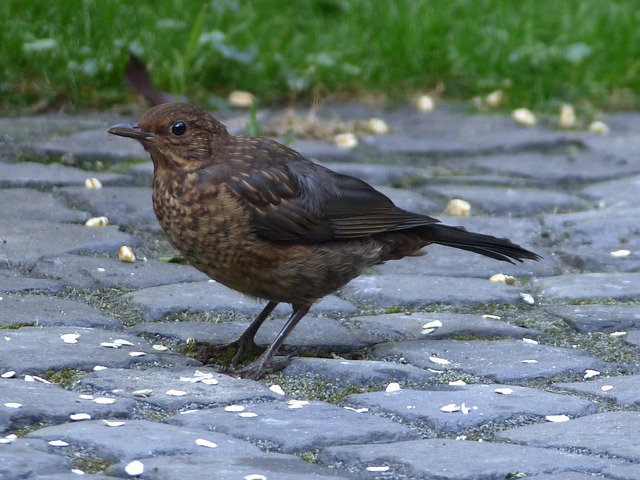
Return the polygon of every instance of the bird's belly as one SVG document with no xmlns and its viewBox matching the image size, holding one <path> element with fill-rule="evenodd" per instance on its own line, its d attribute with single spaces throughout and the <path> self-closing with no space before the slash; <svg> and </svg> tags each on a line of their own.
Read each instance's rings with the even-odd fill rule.
<svg viewBox="0 0 640 480">
<path fill-rule="evenodd" d="M 183 228 L 177 233 L 175 228 L 165 229 L 174 245 L 192 265 L 213 279 L 243 294 L 272 301 L 299 304 L 310 304 L 341 287 L 357 276 L 366 268 L 379 262 L 379 247 L 352 242 L 336 242 L 313 246 L 268 241 L 258 237 L 246 227 L 226 222 L 220 222 L 202 229 Z"/>
<path fill-rule="evenodd" d="M 192 265 L 213 279 L 243 294 L 272 301 L 299 304 L 310 304 L 341 287 L 368 267 L 379 262 L 381 258 L 381 245 L 371 239 L 351 240 L 310 245 L 270 241 L 257 236 L 252 230 L 246 213 L 240 205 L 218 192 L 217 198 L 201 199 L 187 203 L 176 196 L 154 197 L 154 207 L 158 220 L 170 241 Z"/>
</svg>

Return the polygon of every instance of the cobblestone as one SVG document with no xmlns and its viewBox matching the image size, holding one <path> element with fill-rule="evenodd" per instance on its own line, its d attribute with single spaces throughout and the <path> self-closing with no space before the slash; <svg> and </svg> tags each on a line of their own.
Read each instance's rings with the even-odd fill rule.
<svg viewBox="0 0 640 480">
<path fill-rule="evenodd" d="M 221 345 L 234 339 L 263 306 L 214 282 L 191 267 L 161 260 L 176 254 L 163 237 L 153 215 L 150 190 L 151 164 L 138 143 L 106 135 L 106 126 L 128 120 L 111 113 L 0 120 L 0 170 L 0 479 L 70 480 L 85 470 L 84 478 L 133 478 L 126 470 L 131 461 L 141 461 L 145 479 L 240 479 L 244 478 L 291 479 L 490 479 L 522 474 L 541 480 L 640 479 L 640 366 L 640 228 L 637 223 L 640 194 L 640 113 L 624 113 L 606 117 L 612 133 L 602 136 L 577 131 L 519 127 L 506 115 L 469 115 L 465 107 L 444 104 L 428 115 L 405 107 L 387 111 L 353 104 L 329 104 L 318 111 L 319 119 L 383 117 L 393 130 L 386 136 L 361 136 L 361 147 L 348 151 L 322 141 L 296 140 L 291 146 L 336 170 L 360 177 L 378 187 L 403 208 L 437 216 L 448 223 L 509 238 L 543 255 L 541 262 L 509 265 L 439 246 L 428 247 L 426 255 L 380 265 L 318 303 L 288 339 L 283 352 L 298 354 L 284 371 L 257 381 L 236 379 L 201 364 L 182 353 L 190 338 Z M 268 345 L 290 312 L 287 305 L 278 307 L 255 340 Z M 450 198 L 463 198 L 471 203 L 470 217 L 445 218 L 441 213 Z M 132 246 L 138 259 L 133 263 L 120 262 L 117 253 L 121 245 Z M 495 272 L 514 276 L 515 286 L 488 281 Z M 89 228 L 86 219 L 106 215 L 110 226 Z M 240 131 L 247 116 L 226 117 L 234 132 Z M 87 177 L 99 178 L 103 189 L 87 189 L 82 185 Z"/>
</svg>

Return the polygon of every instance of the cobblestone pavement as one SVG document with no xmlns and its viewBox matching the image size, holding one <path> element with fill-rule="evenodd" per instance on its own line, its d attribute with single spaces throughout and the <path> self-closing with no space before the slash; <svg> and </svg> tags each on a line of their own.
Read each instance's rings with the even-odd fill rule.
<svg viewBox="0 0 640 480">
<path fill-rule="evenodd" d="M 506 116 L 472 115 L 457 105 L 444 105 L 430 115 L 407 109 L 385 111 L 354 105 L 326 106 L 319 116 L 350 119 L 384 118 L 391 128 L 389 135 L 361 136 L 359 147 L 346 151 L 321 141 L 297 141 L 292 146 L 338 171 L 353 174 L 377 186 L 404 208 L 435 215 L 445 221 L 511 239 L 543 255 L 543 260 L 514 266 L 436 245 L 425 255 L 379 266 L 317 304 L 291 336 L 284 351 L 298 353 L 287 369 L 257 382 L 223 376 L 182 354 L 189 338 L 221 344 L 233 339 L 262 306 L 213 282 L 189 266 L 159 261 L 175 253 L 162 237 L 152 212 L 150 189 L 151 162 L 136 142 L 108 136 L 104 130 L 111 124 L 137 118 L 108 114 L 0 119 L 0 479 L 72 479 L 84 470 L 86 478 L 141 476 L 150 479 L 500 479 L 525 475 L 541 480 L 640 479 L 640 304 L 640 113 L 617 114 L 606 118 L 612 133 L 603 135 L 541 127 L 522 128 Z M 450 219 L 441 214 L 450 198 L 462 198 L 471 204 L 471 216 Z M 267 344 L 290 312 L 282 305 L 257 338 Z M 138 259 L 131 264 L 118 260 L 118 250 L 129 245 Z M 106 215 L 109 226 L 86 227 L 86 219 Z M 515 277 L 515 285 L 488 280 L 496 272 Z M 98 177 L 104 188 L 84 188 L 85 178 Z M 245 119 L 226 117 L 236 132 Z M 261 114 L 266 123 L 273 111 Z"/>
</svg>

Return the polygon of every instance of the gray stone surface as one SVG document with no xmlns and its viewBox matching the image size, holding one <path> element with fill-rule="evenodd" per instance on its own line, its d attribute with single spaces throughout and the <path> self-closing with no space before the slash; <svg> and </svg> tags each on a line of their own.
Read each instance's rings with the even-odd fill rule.
<svg viewBox="0 0 640 480">
<path fill-rule="evenodd" d="M 534 476 L 535 480 L 595 480 L 593 475 L 586 474 L 582 473 L 572 472 L 560 472 L 562 473 L 557 473 L 538 475 Z M 608 469 L 604 469 L 605 471 Z M 600 477 L 595 477 L 596 478 Z"/>
<path fill-rule="evenodd" d="M 619 179 L 592 184 L 582 190 L 583 194 L 593 198 L 598 199 L 599 204 L 603 207 L 627 208 L 635 206 L 640 199 L 640 174 Z"/>
<path fill-rule="evenodd" d="M 429 190 L 446 198 L 460 198 L 468 201 L 473 209 L 485 214 L 490 213 L 495 215 L 518 216 L 525 217 L 543 213 L 572 211 L 586 207 L 586 202 L 575 195 L 570 195 L 562 192 L 549 189 L 517 188 L 516 189 L 500 187 L 482 186 L 448 185 L 444 186 L 430 186 Z"/>
<path fill-rule="evenodd" d="M 586 394 L 605 399 L 612 399 L 619 405 L 631 407 L 640 405 L 640 375 L 631 375 L 629 376 L 623 376 L 600 378 L 582 382 L 558 383 L 554 385 L 554 388 L 574 393 Z"/>
<path fill-rule="evenodd" d="M 595 299 L 612 299 L 619 300 L 634 299 L 640 297 L 640 273 L 588 273 L 584 274 L 569 274 L 560 276 L 535 279 L 534 284 L 540 291 L 540 298 L 544 301 Z"/>
<path fill-rule="evenodd" d="M 119 187 L 115 186 L 110 188 L 94 189 L 89 189 L 82 187 L 64 187 L 53 190 L 59 195 L 74 204 L 80 205 L 93 216 L 106 216 L 111 224 L 122 225 L 135 225 L 155 222 L 155 214 L 152 206 L 151 191 L 149 187 Z"/>
<path fill-rule="evenodd" d="M 63 298 L 40 295 L 6 295 L 0 302 L 0 326 L 20 324 L 35 326 L 68 326 L 95 327 L 113 330 L 123 330 L 121 322 L 105 315 L 100 311 L 83 303 Z"/>
<path fill-rule="evenodd" d="M 546 184 L 565 184 L 569 182 L 596 181 L 615 177 L 623 173 L 636 173 L 640 171 L 640 162 L 630 162 L 622 156 L 608 155 L 586 151 L 572 151 L 568 148 L 564 154 L 554 154 L 547 152 L 528 152 L 506 155 L 496 155 L 482 156 L 474 159 L 474 166 L 494 172 L 525 177 L 532 182 Z M 597 191 L 593 196 L 600 196 Z M 553 168 L 548 167 L 552 164 Z"/>
<path fill-rule="evenodd" d="M 402 305 L 410 307 L 417 307 L 441 303 L 458 306 L 477 303 L 516 303 L 520 301 L 520 291 L 516 287 L 489 281 L 485 279 L 467 278 L 456 278 L 429 276 L 418 277 L 417 282 L 415 276 L 395 274 L 388 274 L 377 276 L 362 276 L 353 280 L 342 289 L 342 294 L 348 299 L 357 303 L 364 303 L 384 308 Z"/>
<path fill-rule="evenodd" d="M 171 411 L 214 406 L 251 401 L 270 401 L 282 398 L 262 384 L 217 373 L 209 368 L 179 368 L 172 368 L 137 370 L 114 368 L 93 372 L 80 379 L 79 386 L 91 392 L 107 392 L 111 395 L 132 399 L 164 410 Z M 197 381 L 197 371 L 210 375 L 219 382 L 213 385 Z"/>
<path fill-rule="evenodd" d="M 0 266 L 21 266 L 37 260 L 40 256 L 68 253 L 100 253 L 112 255 L 117 257 L 119 249 L 122 245 L 134 247 L 140 243 L 138 239 L 128 234 L 121 232 L 114 226 L 97 227 L 91 228 L 83 225 L 63 224 L 47 221 L 41 221 L 33 222 L 25 219 L 17 220 L 10 219 L 3 221 L 2 238 L 4 242 L 0 244 Z M 25 242 L 25 238 L 29 238 L 29 242 Z"/>
<path fill-rule="evenodd" d="M 113 462 L 128 461 L 161 455 L 192 454 L 210 454 L 227 457 L 260 453 L 258 447 L 230 436 L 218 433 L 142 420 L 126 420 L 122 426 L 108 426 L 102 421 L 89 420 L 42 428 L 27 435 L 28 439 L 62 440 L 77 448 L 93 449 L 103 458 Z M 203 439 L 216 444 L 215 448 L 198 445 L 196 439 Z"/>
<path fill-rule="evenodd" d="M 32 221 L 55 221 L 63 223 L 84 223 L 89 217 L 88 213 L 67 208 L 63 202 L 52 194 L 26 188 L 0 189 L 0 205 L 6 206 L 11 205 L 11 208 L 0 208 L 0 220 L 13 219 L 28 219 Z"/>
<path fill-rule="evenodd" d="M 633 328 L 637 329 L 640 328 L 640 308 L 635 305 L 596 305 L 573 305 L 551 306 L 545 308 L 546 311 L 558 316 L 567 321 L 575 328 L 582 333 L 597 332 L 604 332 L 608 333 L 626 330 Z"/>
<path fill-rule="evenodd" d="M 617 480 L 636 480 L 640 479 L 640 467 L 636 464 L 630 465 L 629 463 L 624 465 L 617 465 L 609 467 L 603 470 L 603 474 L 607 475 L 607 478 L 611 478 Z"/>
<path fill-rule="evenodd" d="M 626 336 L 626 341 L 631 345 L 638 347 L 640 347 L 640 330 L 636 330 L 629 332 Z"/>
<path fill-rule="evenodd" d="M 463 372 L 492 379 L 499 382 L 515 382 L 538 378 L 550 378 L 561 375 L 582 373 L 587 369 L 604 369 L 606 364 L 579 350 L 549 346 L 541 344 L 531 344 L 524 341 L 510 340 L 483 341 L 477 340 L 469 341 L 457 340 L 424 340 L 393 342 L 377 345 L 373 350 L 373 355 L 379 359 L 397 359 L 420 367 Z M 430 360 L 435 357 L 451 363 L 443 365 Z"/>
<path fill-rule="evenodd" d="M 637 209 L 637 203 L 632 206 L 617 206 L 586 211 L 545 216 L 542 220 L 549 233 L 550 238 L 559 245 L 558 254 L 567 264 L 584 271 L 607 272 L 630 272 L 637 271 L 640 267 L 640 256 L 637 251 L 640 245 L 639 229 L 627 220 L 634 216 Z M 621 257 L 612 255 L 612 251 L 629 250 L 631 254 Z"/>
<path fill-rule="evenodd" d="M 235 339 L 264 305 L 211 282 L 190 266 L 161 263 L 158 258 L 171 253 L 150 208 L 152 164 L 138 143 L 105 134 L 109 125 L 135 120 L 145 107 L 125 119 L 111 112 L 72 116 L 60 114 L 0 120 L 0 414 L 0 474 L 1 478 L 77 479 L 71 468 L 95 468 L 96 460 L 105 459 L 113 466 L 83 478 L 130 477 L 124 469 L 133 458 L 145 463 L 144 479 L 240 479 L 262 474 L 270 479 L 501 479 L 519 472 L 541 480 L 640 479 L 638 420 L 640 235 L 636 217 L 640 198 L 640 115 L 634 111 L 603 116 L 611 128 L 610 135 L 517 126 L 507 115 L 469 114 L 468 106 L 439 102 L 434 112 L 327 102 L 314 112 L 320 120 L 384 118 L 392 130 L 388 136 L 359 135 L 360 146 L 347 152 L 326 141 L 297 139 L 293 147 L 340 172 L 355 175 L 376 186 L 401 206 L 471 230 L 508 238 L 541 254 L 542 260 L 513 265 L 438 245 L 427 246 L 425 255 L 374 267 L 349 285 L 319 302 L 290 336 L 282 353 L 299 353 L 284 371 L 255 382 L 220 374 L 183 355 L 159 349 L 161 343 L 175 350 L 189 338 L 221 344 Z M 291 312 L 289 305 L 280 305 L 258 334 L 258 343 L 269 344 Z M 447 199 L 461 196 L 472 203 L 470 217 L 442 216 Z M 278 383 L 295 399 L 331 398 L 341 406 L 315 401 L 299 409 L 289 409 L 288 398 L 268 389 Z M 78 373 L 78 381 L 65 387 L 24 380 L 47 373 L 54 379 Z M 116 259 L 122 244 L 133 246 L 139 261 L 129 264 Z M 232 132 L 240 132 L 249 115 L 235 112 L 226 115 Z M 82 225 L 88 217 L 108 215 L 112 226 L 92 229 Z M 495 272 L 515 276 L 515 287 L 487 281 Z M 240 417 L 222 408 L 237 403 L 258 417 Z M 464 404 L 469 413 L 444 413 L 439 408 L 448 403 Z M 97 177 L 103 184 L 101 191 L 83 188 L 86 177 Z M 73 422 L 69 416 L 83 409 L 96 420 Z M 543 416 L 567 414 L 569 422 L 547 423 Z M 278 109 L 258 114 L 261 121 L 277 121 Z M 119 339 L 133 343 L 116 349 L 99 345 Z M 513 390 L 511 395 L 497 395 L 493 381 Z M 443 326 L 423 334 L 423 326 L 437 319 Z M 108 427 L 101 419 L 125 421 L 123 427 Z M 196 444 L 198 438 L 216 442 L 216 449 Z M 163 423 L 169 416 L 194 428 Z M 585 380 L 586 369 L 600 370 L 603 374 Z M 64 343 L 64 334 L 78 334 L 77 343 Z M 384 393 L 396 381 L 403 387 L 398 393 Z M 105 405 L 83 395 L 115 399 Z M 462 378 L 470 384 L 454 387 L 445 384 Z M 615 331 L 627 333 L 616 341 L 606 335 Z M 605 363 L 601 358 L 619 358 L 624 364 Z M 520 293 L 533 294 L 534 303 L 525 302 Z M 46 443 L 63 439 L 67 446 Z M 205 383 L 197 371 L 210 375 Z"/>
<path fill-rule="evenodd" d="M 427 340 L 468 337 L 479 338 L 525 338 L 540 339 L 546 336 L 538 331 L 513 325 L 507 321 L 480 314 L 432 313 L 416 312 L 412 313 L 383 314 L 370 316 L 353 317 L 348 321 L 355 324 L 358 329 L 387 340 L 413 339 L 417 340 L 422 339 Z M 440 322 L 441 326 L 437 327 L 433 326 L 433 322 Z M 429 327 L 425 330 L 425 324 Z"/>
<path fill-rule="evenodd" d="M 7 432 L 41 423 L 49 425 L 70 422 L 70 416 L 79 413 L 89 414 L 93 419 L 114 418 L 130 418 L 133 414 L 134 401 L 128 399 L 116 398 L 112 395 L 106 396 L 95 396 L 91 399 L 79 397 L 78 393 L 65 390 L 57 386 L 36 381 L 29 381 L 13 378 L 8 379 L 0 378 L 0 397 L 4 403 L 0 407 L 0 432 Z M 106 398 L 114 403 L 99 403 Z M 13 404 L 10 408 L 6 403 Z"/>
<path fill-rule="evenodd" d="M 16 270 L 10 270 L 0 269 L 0 292 L 6 293 L 29 292 L 38 290 L 54 292 L 57 292 L 63 289 L 64 285 L 62 282 L 37 278 L 29 277 Z"/>
<path fill-rule="evenodd" d="M 243 412 L 228 412 L 223 407 L 186 413 L 169 418 L 166 422 L 194 429 L 212 430 L 253 442 L 266 442 L 273 450 L 283 453 L 300 453 L 337 445 L 368 444 L 418 439 L 420 435 L 412 430 L 387 419 L 353 411 L 321 402 L 310 402 L 304 405 L 278 402 L 249 405 Z M 256 414 L 251 417 L 244 417 L 247 413 Z"/>
<path fill-rule="evenodd" d="M 71 472 L 71 461 L 59 455 L 45 452 L 47 445 L 43 440 L 37 439 L 18 439 L 10 443 L 0 444 L 0 458 L 3 460 L 0 463 L 0 477 L 4 480 L 20 480 L 26 478 L 42 478 L 39 476 L 58 472 Z"/>
<path fill-rule="evenodd" d="M 621 411 L 600 413 L 559 423 L 544 423 L 519 427 L 496 433 L 499 439 L 531 446 L 543 446 L 547 448 L 582 449 L 592 454 L 599 454 L 619 458 L 636 463 L 640 463 L 640 451 L 636 433 L 640 425 L 640 412 L 631 411 L 626 413 Z"/>
<path fill-rule="evenodd" d="M 214 474 L 216 480 L 229 480 L 261 478 L 284 480 L 297 480 L 301 479 L 318 480 L 354 480 L 360 477 L 348 473 L 342 470 L 327 468 L 311 464 L 294 455 L 289 455 L 273 453 L 254 453 L 250 455 L 221 455 L 217 456 L 209 455 L 171 455 L 144 459 L 145 473 L 143 478 L 153 480 L 173 480 L 177 478 L 188 478 L 192 480 L 210 480 Z M 124 470 L 125 462 L 110 468 L 111 473 L 117 474 L 126 478 Z"/>
<path fill-rule="evenodd" d="M 545 473 L 574 471 L 596 473 L 615 462 L 605 459 L 540 448 L 527 447 L 491 442 L 479 442 L 445 439 L 428 439 L 414 441 L 372 445 L 329 447 L 320 454 L 320 462 L 324 464 L 340 464 L 361 471 L 370 466 L 388 466 L 391 474 L 401 478 L 462 480 L 481 478 L 493 479 L 503 478 L 510 472 L 524 472 L 527 477 Z"/>
<path fill-rule="evenodd" d="M 109 185 L 127 183 L 133 182 L 129 177 L 122 175 L 107 173 L 87 171 L 54 163 L 44 165 L 36 162 L 23 162 L 15 164 L 3 164 L 3 174 L 0 180 L 0 187 L 47 187 L 67 185 L 72 185 L 79 186 L 84 184 L 85 179 L 90 177 L 99 179 L 103 185 Z"/>
<path fill-rule="evenodd" d="M 357 386 L 364 388 L 386 385 L 392 382 L 405 382 L 415 384 L 424 384 L 433 379 L 437 374 L 414 366 L 382 361 L 314 358 L 293 358 L 291 362 L 282 373 L 286 376 L 294 376 L 302 375 L 313 378 L 321 378 L 344 387 Z"/>
<path fill-rule="evenodd" d="M 130 367 L 137 364 L 178 364 L 185 365 L 197 363 L 193 360 L 172 353 L 154 351 L 150 342 L 136 336 L 121 332 L 113 332 L 100 329 L 72 326 L 25 327 L 15 330 L 5 330 L 1 339 L 3 353 L 0 357 L 0 371 L 15 371 L 18 375 L 27 374 L 38 374 L 52 370 L 60 370 L 68 368 L 89 371 L 97 365 L 113 368 Z M 77 343 L 65 343 L 60 336 L 70 334 L 78 334 Z M 132 344 L 114 348 L 100 345 L 104 343 L 113 344 L 115 340 L 123 340 Z M 144 353 L 144 355 L 139 355 L 135 352 Z"/>
<path fill-rule="evenodd" d="M 33 273 L 62 281 L 66 284 L 81 289 L 87 289 L 91 290 L 114 287 L 129 288 L 145 288 L 169 283 L 206 281 L 208 277 L 189 265 L 162 262 L 157 260 L 149 259 L 145 260 L 139 259 L 133 263 L 125 263 L 114 257 L 92 257 L 68 254 L 40 257 L 31 270 Z"/>
<path fill-rule="evenodd" d="M 345 398 L 344 403 L 355 408 L 367 408 L 374 413 L 382 413 L 399 419 L 408 424 L 415 423 L 437 434 L 450 433 L 458 433 L 485 425 L 499 425 L 509 421 L 522 421 L 543 418 L 547 415 L 555 415 L 562 414 L 574 417 L 595 413 L 597 407 L 595 403 L 579 398 L 546 392 L 536 389 L 496 384 L 475 384 L 460 386 L 440 385 L 421 390 L 404 389 L 394 392 L 376 392 L 353 395 Z M 452 404 L 463 407 L 456 412 L 443 412 L 441 408 Z M 496 391 L 511 388 L 512 394 L 501 394 Z"/>
</svg>

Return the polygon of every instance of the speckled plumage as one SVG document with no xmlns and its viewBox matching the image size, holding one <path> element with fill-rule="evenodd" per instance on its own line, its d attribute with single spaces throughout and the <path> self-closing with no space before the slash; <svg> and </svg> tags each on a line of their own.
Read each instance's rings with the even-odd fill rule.
<svg viewBox="0 0 640 480">
<path fill-rule="evenodd" d="M 278 302 L 292 303 L 294 312 L 287 325 L 260 360 L 241 373 L 253 378 L 260 375 L 286 337 L 314 302 L 341 287 L 372 265 L 413 254 L 432 242 L 472 251 L 500 260 L 538 259 L 537 255 L 509 241 L 440 224 L 437 219 L 399 209 L 385 196 L 361 180 L 334 172 L 308 160 L 293 150 L 267 138 L 229 135 L 225 127 L 210 115 L 194 106 L 186 104 L 163 104 L 148 110 L 136 125 L 118 125 L 110 129 L 110 133 L 138 139 L 150 154 L 154 164 L 153 203 L 157 218 L 171 242 L 191 264 L 217 281 L 247 295 L 268 300 L 269 304 L 243 337 L 252 344 L 255 331 Z M 241 342 L 240 351 L 247 347 Z"/>
</svg>

